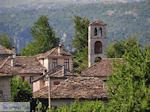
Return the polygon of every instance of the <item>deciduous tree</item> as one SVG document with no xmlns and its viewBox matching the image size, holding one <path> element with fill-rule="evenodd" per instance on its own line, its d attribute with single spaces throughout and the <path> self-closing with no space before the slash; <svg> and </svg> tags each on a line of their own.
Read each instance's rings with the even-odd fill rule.
<svg viewBox="0 0 150 112">
<path fill-rule="evenodd" d="M 115 68 L 113 73 L 109 79 L 108 82 L 109 92 L 109 96 L 110 100 L 106 109 L 109 112 L 149 112 L 150 110 L 150 57 L 150 47 L 146 47 L 144 50 L 138 43 L 133 44 L 132 42 L 128 41 L 124 43 L 126 47 L 124 48 L 125 52 L 123 56 L 123 62 L 115 64 Z M 131 46 L 133 47 L 128 47 Z"/>
<path fill-rule="evenodd" d="M 27 48 L 26 46 L 23 50 L 22 48 L 22 53 L 20 54 L 25 55 L 34 55 L 45 52 L 51 49 L 52 48 L 57 46 L 58 44 L 59 39 L 57 38 L 53 29 L 49 24 L 47 16 L 42 16 L 36 21 L 38 22 L 35 22 L 31 29 L 31 33 L 33 38 L 33 41 L 27 45 Z"/>
<path fill-rule="evenodd" d="M 88 63 L 88 29 L 89 21 L 88 19 L 84 17 L 85 18 L 78 17 L 80 16 L 75 16 L 74 19 L 75 37 L 74 35 L 73 45 L 75 49 L 74 58 L 74 64 L 75 72 L 81 73 L 80 72 L 87 67 Z"/>
<path fill-rule="evenodd" d="M 27 81 L 23 81 L 20 77 L 16 76 L 17 77 L 13 77 L 11 81 L 11 97 L 12 101 L 17 102 L 26 102 L 31 101 L 32 97 L 32 90 L 28 82 Z"/>
</svg>

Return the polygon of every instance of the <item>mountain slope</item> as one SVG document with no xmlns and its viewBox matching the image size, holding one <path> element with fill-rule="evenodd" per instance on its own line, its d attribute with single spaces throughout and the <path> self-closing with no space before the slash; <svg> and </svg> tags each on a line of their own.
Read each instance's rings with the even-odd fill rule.
<svg viewBox="0 0 150 112">
<path fill-rule="evenodd" d="M 73 26 L 73 16 L 77 15 L 83 17 L 88 17 L 91 21 L 95 19 L 100 19 L 107 23 L 108 32 L 107 36 L 108 38 L 108 42 L 110 42 L 114 40 L 122 39 L 135 34 L 139 36 L 141 42 L 145 44 L 146 44 L 150 43 L 150 36 L 149 38 L 150 30 L 150 4 L 149 0 L 147 0 L 140 2 L 136 2 L 120 3 L 120 2 L 112 4 L 107 4 L 102 2 L 88 3 L 84 3 L 80 4 L 77 2 L 74 4 L 68 3 L 70 4 L 62 4 L 62 5 L 54 3 L 37 5 L 31 7 L 25 5 L 9 8 L 0 8 L 0 33 L 5 32 L 12 36 L 12 37 L 18 48 L 19 49 L 20 49 L 26 45 L 26 44 L 32 40 L 32 38 L 30 32 L 30 28 L 33 24 L 38 18 L 39 16 L 43 15 L 47 15 L 49 18 L 50 25 L 52 25 L 59 37 L 63 38 L 62 40 L 65 45 L 68 46 L 71 44 L 71 39 L 72 41 L 74 31 Z"/>
</svg>

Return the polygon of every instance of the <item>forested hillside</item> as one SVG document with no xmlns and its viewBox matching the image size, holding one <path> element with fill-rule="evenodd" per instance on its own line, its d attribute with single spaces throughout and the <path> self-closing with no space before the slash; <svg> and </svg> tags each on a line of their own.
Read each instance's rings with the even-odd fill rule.
<svg viewBox="0 0 150 112">
<path fill-rule="evenodd" d="M 148 37 L 150 34 L 150 2 L 149 0 L 145 0 L 145 1 L 138 2 L 118 3 L 109 3 L 97 2 L 83 3 L 70 4 L 72 3 L 66 4 L 61 4 L 61 5 L 56 3 L 46 4 L 41 4 L 30 6 L 23 5 L 15 7 L 7 8 L 1 7 L 0 10 L 0 33 L 8 33 L 13 39 L 17 46 L 15 46 L 19 49 L 24 48 L 27 43 L 31 41 L 32 38 L 30 33 L 30 29 L 34 22 L 42 15 L 47 15 L 49 18 L 49 22 L 56 32 L 58 36 L 62 39 L 62 44 L 63 42 L 66 46 L 70 45 L 74 34 L 73 21 L 73 17 L 77 15 L 78 16 L 84 17 L 85 16 L 91 20 L 97 19 L 101 19 L 102 20 L 106 23 L 108 24 L 108 32 L 107 36 L 108 38 L 108 42 L 115 40 L 122 39 L 135 34 L 140 37 L 140 41 L 145 44 L 150 42 L 150 37 Z"/>
</svg>

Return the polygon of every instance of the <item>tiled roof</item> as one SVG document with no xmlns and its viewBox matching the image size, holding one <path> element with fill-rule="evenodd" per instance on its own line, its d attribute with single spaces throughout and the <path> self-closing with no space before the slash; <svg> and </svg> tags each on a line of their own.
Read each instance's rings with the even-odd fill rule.
<svg viewBox="0 0 150 112">
<path fill-rule="evenodd" d="M 106 77 L 110 75 L 111 75 L 113 66 L 113 61 L 118 60 L 120 61 L 122 59 L 118 58 L 101 58 L 103 59 L 99 62 L 93 65 L 85 70 L 81 72 L 81 76 L 94 77 Z"/>
<path fill-rule="evenodd" d="M 107 98 L 106 93 L 106 91 L 104 87 L 104 82 L 98 78 L 94 77 L 69 77 L 69 78 L 62 82 L 57 86 L 53 87 L 51 91 L 51 98 L 62 99 L 60 98 L 65 99 L 63 98 L 70 99 L 98 99 Z M 48 98 L 48 87 L 46 87 L 38 91 L 33 93 L 34 98 Z"/>
<path fill-rule="evenodd" d="M 108 24 L 103 23 L 103 21 L 96 20 L 96 21 L 91 22 L 90 25 L 93 26 L 106 26 Z"/>
<path fill-rule="evenodd" d="M 14 60 L 14 66 L 11 66 L 11 58 L 13 57 L 8 57 L 4 64 L 0 67 L 0 73 L 11 74 L 17 75 L 18 74 L 42 74 L 44 69 L 45 69 L 40 63 L 36 57 L 30 57 L 20 56 L 16 56 Z"/>
<path fill-rule="evenodd" d="M 14 53 L 10 50 L 6 48 L 1 45 L 0 46 L 0 54 L 12 54 Z"/>
<path fill-rule="evenodd" d="M 0 67 L 4 64 L 8 57 L 4 57 L 6 58 L 0 58 Z"/>
<path fill-rule="evenodd" d="M 72 54 L 67 51 L 62 47 L 55 47 L 57 48 L 54 48 L 44 53 L 37 55 L 38 58 L 40 58 L 50 57 L 53 56 L 51 57 L 56 56 L 72 56 L 70 55 Z M 58 48 L 59 49 L 60 48 L 60 54 L 59 52 Z"/>
<path fill-rule="evenodd" d="M 70 76 L 74 76 L 73 73 L 68 70 L 65 69 L 65 70 L 63 74 L 63 69 L 61 65 L 59 65 L 52 70 L 46 73 L 47 74 L 52 78 L 66 78 Z M 32 81 L 34 82 L 38 80 L 43 79 L 44 79 L 45 75 L 43 75 L 38 77 L 34 80 Z"/>
</svg>

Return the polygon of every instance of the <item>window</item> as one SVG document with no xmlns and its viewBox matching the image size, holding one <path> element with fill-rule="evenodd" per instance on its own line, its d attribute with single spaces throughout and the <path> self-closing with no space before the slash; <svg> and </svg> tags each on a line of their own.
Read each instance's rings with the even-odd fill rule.
<svg viewBox="0 0 150 112">
<path fill-rule="evenodd" d="M 0 95 L 3 95 L 3 91 L 1 89 L 0 91 Z"/>
<path fill-rule="evenodd" d="M 55 68 L 57 65 L 57 59 L 52 59 L 52 68 Z"/>
<path fill-rule="evenodd" d="M 23 77 L 22 75 L 21 77 L 24 82 L 25 79 L 24 75 Z"/>
<path fill-rule="evenodd" d="M 69 71 L 69 59 L 65 59 L 64 62 L 65 69 L 68 69 Z"/>
<path fill-rule="evenodd" d="M 96 41 L 94 47 L 95 54 L 99 54 L 102 53 L 102 43 L 100 41 Z"/>
<path fill-rule="evenodd" d="M 102 28 L 100 27 L 99 31 L 100 29 L 100 34 L 102 37 Z"/>
<path fill-rule="evenodd" d="M 97 28 L 95 28 L 94 31 L 94 36 L 97 36 Z"/>
<path fill-rule="evenodd" d="M 61 83 L 58 81 L 54 81 L 53 85 L 54 84 L 55 85 L 59 85 Z"/>
<path fill-rule="evenodd" d="M 33 78 L 33 76 L 30 76 L 30 84 L 32 82 Z"/>
</svg>

